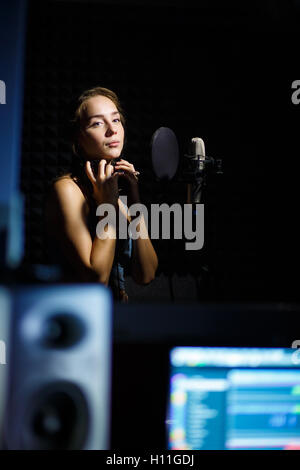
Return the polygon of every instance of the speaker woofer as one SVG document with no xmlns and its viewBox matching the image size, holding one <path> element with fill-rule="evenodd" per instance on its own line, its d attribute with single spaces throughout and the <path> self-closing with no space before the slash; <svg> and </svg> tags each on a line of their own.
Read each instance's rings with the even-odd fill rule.
<svg viewBox="0 0 300 470">
<path fill-rule="evenodd" d="M 87 438 L 89 425 L 89 415 L 87 403 L 85 398 L 79 387 L 71 383 L 59 382 L 40 388 L 33 396 L 25 416 L 23 431 L 21 437 L 21 449 L 28 449 L 43 450 L 50 449 L 82 449 Z"/>
</svg>

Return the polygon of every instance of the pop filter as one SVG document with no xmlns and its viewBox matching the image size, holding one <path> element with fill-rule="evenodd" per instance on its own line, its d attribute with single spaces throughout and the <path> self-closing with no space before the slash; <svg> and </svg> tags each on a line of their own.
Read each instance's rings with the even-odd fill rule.
<svg viewBox="0 0 300 470">
<path fill-rule="evenodd" d="M 174 176 L 176 172 L 178 166 L 179 158 L 179 148 L 176 136 L 174 132 L 169 128 L 165 127 L 161 127 L 156 130 L 152 137 L 151 143 L 152 149 L 152 163 L 154 172 L 158 179 L 164 179 L 171 180 Z"/>
</svg>

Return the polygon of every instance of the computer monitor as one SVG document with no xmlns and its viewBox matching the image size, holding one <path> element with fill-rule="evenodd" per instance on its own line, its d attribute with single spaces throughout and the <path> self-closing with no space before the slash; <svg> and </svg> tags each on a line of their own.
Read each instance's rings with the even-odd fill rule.
<svg viewBox="0 0 300 470">
<path fill-rule="evenodd" d="M 295 349 L 265 348 L 175 347 L 170 351 L 170 376 L 168 410 L 167 415 L 168 445 L 169 449 L 214 450 L 258 450 L 262 449 L 279 450 L 300 449 L 300 351 Z"/>
</svg>

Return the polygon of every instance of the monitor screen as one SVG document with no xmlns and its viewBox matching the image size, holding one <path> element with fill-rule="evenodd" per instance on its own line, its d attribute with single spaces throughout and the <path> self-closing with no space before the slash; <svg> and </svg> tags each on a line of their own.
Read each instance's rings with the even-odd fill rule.
<svg viewBox="0 0 300 470">
<path fill-rule="evenodd" d="M 227 348 L 195 347 L 176 347 L 171 350 L 170 357 L 171 372 L 170 377 L 168 409 L 167 415 L 168 445 L 169 449 L 214 450 L 234 449 L 255 450 L 264 449 L 277 450 L 300 449 L 300 350 L 272 348 Z"/>
</svg>

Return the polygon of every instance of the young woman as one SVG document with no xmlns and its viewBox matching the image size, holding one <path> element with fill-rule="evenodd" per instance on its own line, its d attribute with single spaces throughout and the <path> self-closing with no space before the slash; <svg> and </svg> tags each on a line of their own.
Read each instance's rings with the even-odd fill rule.
<svg viewBox="0 0 300 470">
<path fill-rule="evenodd" d="M 132 221 L 119 197 L 120 186 L 126 187 L 127 202 L 129 209 L 132 204 L 140 202 L 137 172 L 132 164 L 121 156 L 124 143 L 124 116 L 118 99 L 115 93 L 105 88 L 97 87 L 83 93 L 79 98 L 73 122 L 74 128 L 73 148 L 75 165 L 73 171 L 56 179 L 52 185 L 47 199 L 46 212 L 47 233 L 52 253 L 64 268 L 66 282 L 99 282 L 112 288 L 115 299 L 125 302 L 129 301 L 124 284 L 124 268 L 128 265 L 134 280 L 140 284 L 147 284 L 153 280 L 158 264 L 158 260 L 147 231 L 144 218 L 142 216 L 136 231 L 142 231 L 145 237 L 134 240 L 129 238 L 125 240 L 118 239 L 118 224 L 108 223 L 101 229 L 107 234 L 96 232 L 96 226 L 105 216 L 96 216 L 96 210 L 99 205 L 107 203 L 115 209 L 118 217 L 126 217 L 128 223 Z"/>
</svg>

